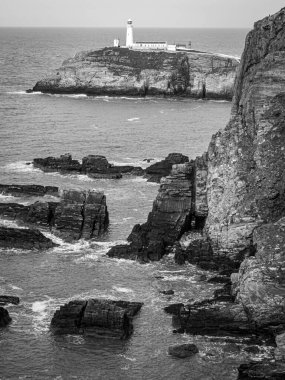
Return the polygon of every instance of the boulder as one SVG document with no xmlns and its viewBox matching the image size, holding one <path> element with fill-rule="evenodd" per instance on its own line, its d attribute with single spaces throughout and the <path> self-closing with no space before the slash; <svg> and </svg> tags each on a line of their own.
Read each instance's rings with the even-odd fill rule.
<svg viewBox="0 0 285 380">
<path fill-rule="evenodd" d="M 71 301 L 55 312 L 51 322 L 51 329 L 56 334 L 82 334 L 91 336 L 95 338 L 102 338 L 125 339 L 129 337 L 132 334 L 133 330 L 132 318 L 139 312 L 143 304 L 138 302 L 118 301 L 99 299 L 91 299 L 84 301 Z"/>
<path fill-rule="evenodd" d="M 11 322 L 11 317 L 10 317 L 8 312 L 5 308 L 1 307 L 0 308 L 0 327 L 4 327 Z"/>
<path fill-rule="evenodd" d="M 185 358 L 190 357 L 199 352 L 199 351 L 198 347 L 194 344 L 188 344 L 177 345 L 169 347 L 168 352 L 169 355 L 174 356 L 178 358 Z"/>
<path fill-rule="evenodd" d="M 31 230 L 32 229 L 8 228 L 0 226 L 0 247 L 9 249 L 12 248 L 30 250 L 34 249 L 39 250 L 43 250 L 51 248 L 58 246 L 53 241 L 46 237 L 39 231 L 35 229 Z"/>
</svg>

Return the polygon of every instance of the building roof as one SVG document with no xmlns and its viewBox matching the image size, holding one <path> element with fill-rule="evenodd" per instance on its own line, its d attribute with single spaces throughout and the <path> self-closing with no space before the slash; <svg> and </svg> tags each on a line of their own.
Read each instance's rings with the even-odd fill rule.
<svg viewBox="0 0 285 380">
<path fill-rule="evenodd" d="M 165 41 L 161 42 L 153 41 L 137 41 L 134 43 L 139 44 L 166 44 L 166 43 Z"/>
</svg>

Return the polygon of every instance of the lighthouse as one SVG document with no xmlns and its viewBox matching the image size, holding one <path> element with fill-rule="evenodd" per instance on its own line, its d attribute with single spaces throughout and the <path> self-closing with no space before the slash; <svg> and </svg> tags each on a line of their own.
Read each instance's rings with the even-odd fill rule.
<svg viewBox="0 0 285 380">
<path fill-rule="evenodd" d="M 127 23 L 126 41 L 126 47 L 131 48 L 132 48 L 133 44 L 133 28 L 132 21 L 130 18 Z"/>
</svg>

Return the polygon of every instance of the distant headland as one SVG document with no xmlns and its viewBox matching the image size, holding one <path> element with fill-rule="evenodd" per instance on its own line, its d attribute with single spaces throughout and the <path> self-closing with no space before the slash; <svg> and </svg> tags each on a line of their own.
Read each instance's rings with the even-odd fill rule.
<svg viewBox="0 0 285 380">
<path fill-rule="evenodd" d="M 55 70 L 45 78 L 39 80 L 30 92 L 37 91 L 45 93 L 67 93 L 103 96 L 180 96 L 194 98 L 232 100 L 233 87 L 239 59 L 228 55 L 198 51 L 181 44 L 170 44 L 166 42 L 146 41 L 134 42 L 133 25 L 130 18 L 127 23 L 126 40 L 126 45 L 121 47 L 119 38 L 114 39 L 114 46 L 90 51 L 77 53 L 74 58 L 70 58 L 64 61 L 61 67 Z"/>
</svg>

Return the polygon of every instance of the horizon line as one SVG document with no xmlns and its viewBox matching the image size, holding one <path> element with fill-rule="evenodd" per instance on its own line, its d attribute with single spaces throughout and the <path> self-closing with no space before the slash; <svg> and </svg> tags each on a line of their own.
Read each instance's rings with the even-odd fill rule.
<svg viewBox="0 0 285 380">
<path fill-rule="evenodd" d="M 85 29 L 90 28 L 99 29 L 106 28 L 104 29 L 118 28 L 125 29 L 125 26 L 39 26 L 35 25 L 31 26 L 23 25 L 0 25 L 0 28 L 60 28 L 65 29 L 72 28 L 77 29 L 75 28 Z M 213 26 L 211 27 L 195 26 L 197 27 L 181 26 L 178 27 L 174 26 L 141 26 L 136 26 L 136 29 L 250 29 L 254 27 L 236 26 L 231 26 L 217 27 Z"/>
</svg>

